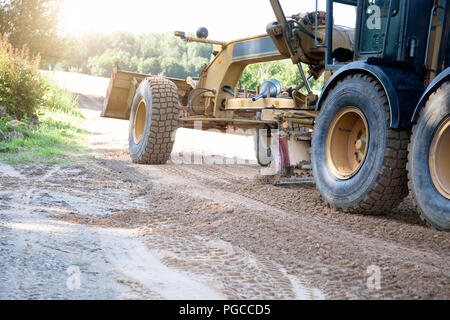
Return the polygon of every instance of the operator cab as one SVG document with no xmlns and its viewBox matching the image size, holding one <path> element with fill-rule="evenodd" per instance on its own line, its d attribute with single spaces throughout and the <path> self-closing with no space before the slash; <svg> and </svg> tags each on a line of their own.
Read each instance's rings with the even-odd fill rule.
<svg viewBox="0 0 450 320">
<path fill-rule="evenodd" d="M 354 48 L 354 61 L 367 61 L 371 64 L 376 64 L 385 66 L 409 68 L 419 75 L 425 76 L 427 70 L 423 67 L 429 62 L 433 48 L 428 45 L 430 35 L 435 29 L 431 20 L 435 16 L 438 6 L 433 5 L 433 1 L 413 0 L 404 1 L 394 0 L 327 0 L 327 15 L 334 19 L 327 19 L 327 31 L 334 30 L 335 15 L 339 15 L 338 8 L 344 6 L 354 7 L 356 11 L 356 28 Z M 334 58 L 338 49 L 327 45 L 326 70 L 336 70 L 342 67 L 343 63 Z M 418 12 L 427 14 L 430 19 L 415 19 Z M 327 43 L 333 43 L 333 32 L 327 32 Z"/>
</svg>

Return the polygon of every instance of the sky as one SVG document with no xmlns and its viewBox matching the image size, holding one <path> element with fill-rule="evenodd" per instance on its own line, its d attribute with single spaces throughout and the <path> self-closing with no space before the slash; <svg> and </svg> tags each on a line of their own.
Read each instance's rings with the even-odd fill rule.
<svg viewBox="0 0 450 320">
<path fill-rule="evenodd" d="M 275 19 L 269 0 L 229 0 L 225 1 L 211 0 L 73 0 L 64 0 L 61 16 L 62 27 L 65 33 L 76 34 L 84 32 L 102 32 L 127 31 L 135 33 L 186 31 L 194 33 L 200 27 L 206 27 L 209 31 L 209 39 L 227 41 L 265 33 L 266 25 Z M 284 10 L 287 16 L 301 12 L 315 11 L 315 0 L 280 0 Z M 338 10 L 341 14 L 336 18 L 336 23 L 346 25 L 354 19 L 354 10 Z M 325 10 L 325 0 L 319 0 L 319 10 Z"/>
</svg>

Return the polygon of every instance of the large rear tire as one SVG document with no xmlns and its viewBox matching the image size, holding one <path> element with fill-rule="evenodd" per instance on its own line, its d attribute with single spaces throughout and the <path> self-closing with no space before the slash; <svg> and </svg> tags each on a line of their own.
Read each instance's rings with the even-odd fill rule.
<svg viewBox="0 0 450 320">
<path fill-rule="evenodd" d="M 409 131 L 390 129 L 390 110 L 387 98 L 383 88 L 375 79 L 366 75 L 351 75 L 340 80 L 330 91 L 322 106 L 320 114 L 317 118 L 312 141 L 311 157 L 314 177 L 317 188 L 324 201 L 336 209 L 351 213 L 382 214 L 397 207 L 408 194 L 406 165 L 407 157 L 407 148 L 409 141 Z"/>
<path fill-rule="evenodd" d="M 444 231 L 450 231 L 450 82 L 447 82 L 431 96 L 425 106 L 421 111 L 417 124 L 414 127 L 409 152 L 408 170 L 410 190 L 421 217 L 424 220 L 431 226 L 436 229 Z"/>
<path fill-rule="evenodd" d="M 160 77 L 149 77 L 142 81 L 138 88 L 131 108 L 129 134 L 129 151 L 133 162 L 140 164 L 165 164 L 170 158 L 174 142 L 173 136 L 178 126 L 178 117 L 179 103 L 176 85 L 168 79 Z"/>
</svg>

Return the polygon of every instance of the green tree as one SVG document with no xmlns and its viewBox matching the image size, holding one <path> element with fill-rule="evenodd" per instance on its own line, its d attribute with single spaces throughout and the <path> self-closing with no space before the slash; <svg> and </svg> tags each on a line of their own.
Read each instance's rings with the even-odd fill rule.
<svg viewBox="0 0 450 320">
<path fill-rule="evenodd" d="M 138 72 L 141 73 L 154 75 L 158 75 L 162 73 L 163 71 L 159 59 L 154 57 L 150 58 L 143 59 L 142 57 L 138 66 Z"/>
<path fill-rule="evenodd" d="M 54 61 L 61 60 L 65 54 L 65 41 L 58 31 L 58 13 L 60 8 L 61 0 L 0 0 L 0 33 L 7 35 L 12 45 L 19 48 L 26 44 L 32 53 L 40 53 L 43 60 Z"/>
<path fill-rule="evenodd" d="M 143 34 L 139 36 L 140 50 L 140 55 L 141 57 L 150 58 L 156 58 L 161 56 L 162 54 L 159 45 L 163 40 L 161 39 L 165 36 L 161 34 Z"/>
<path fill-rule="evenodd" d="M 139 44 L 138 40 L 132 33 L 126 32 L 115 32 L 111 34 L 110 33 L 108 43 L 110 46 L 110 48 L 112 48 L 126 52 L 133 56 L 137 55 L 139 51 Z"/>
<path fill-rule="evenodd" d="M 168 77 L 179 78 L 183 79 L 187 77 L 187 73 L 183 65 L 179 63 L 177 59 L 172 57 L 167 57 L 162 60 L 161 67 L 162 65 L 163 74 Z"/>
<path fill-rule="evenodd" d="M 125 70 L 137 70 L 137 61 L 132 57 L 130 53 L 121 50 L 113 49 L 107 49 L 102 55 L 89 58 L 87 66 L 91 74 L 96 76 L 109 77 L 116 62 L 119 63 L 119 67 Z"/>
<path fill-rule="evenodd" d="M 75 36 L 71 36 L 67 38 L 67 50 L 71 53 L 64 60 L 62 64 L 66 71 L 74 68 L 81 70 L 82 73 L 89 73 L 88 62 L 89 58 L 91 58 L 102 55 L 106 50 L 113 47 L 110 39 L 110 35 L 103 33 L 85 33 Z"/>
<path fill-rule="evenodd" d="M 8 41 L 8 37 L 0 35 L 0 105 L 6 107 L 8 114 L 19 119 L 27 118 L 31 118 L 35 113 L 44 103 L 44 96 L 47 90 L 47 86 L 38 70 L 39 62 L 39 56 L 34 57 L 30 57 L 28 48 L 25 45 L 21 50 L 15 49 Z"/>
<path fill-rule="evenodd" d="M 241 83 L 242 87 L 246 87 L 249 89 L 254 90 L 259 86 L 261 86 L 266 81 L 272 78 L 279 80 L 283 86 L 290 86 L 294 87 L 303 82 L 297 67 L 298 66 L 293 65 L 290 60 L 281 60 L 283 61 L 278 61 L 255 64 L 249 65 L 244 71 L 241 77 Z M 310 81 L 312 88 L 317 91 L 320 91 L 323 85 L 323 77 L 319 79 Z M 307 68 L 304 64 L 303 67 L 306 73 Z"/>
<path fill-rule="evenodd" d="M 211 60 L 212 46 L 207 44 L 191 43 L 185 42 L 175 37 L 172 33 L 158 34 L 142 34 L 138 35 L 122 32 L 116 32 L 111 34 L 93 33 L 72 37 L 68 40 L 70 55 L 64 62 L 58 63 L 57 67 L 67 70 L 80 70 L 85 73 L 109 77 L 116 61 L 119 63 L 121 69 L 136 72 L 155 75 L 163 74 L 169 77 L 174 77 L 184 79 L 188 76 L 199 76 L 202 64 L 207 64 Z"/>
</svg>

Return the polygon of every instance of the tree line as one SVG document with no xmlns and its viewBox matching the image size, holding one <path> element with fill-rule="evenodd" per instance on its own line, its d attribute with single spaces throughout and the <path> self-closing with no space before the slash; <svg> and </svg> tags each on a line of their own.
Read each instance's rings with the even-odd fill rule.
<svg viewBox="0 0 450 320">
<path fill-rule="evenodd" d="M 179 78 L 184 79 L 188 76 L 198 75 L 203 64 L 207 64 L 211 60 L 212 49 L 211 45 L 184 42 L 170 33 L 162 34 L 134 34 L 126 32 L 116 32 L 108 34 L 100 33 L 83 34 L 67 38 L 67 44 L 70 54 L 67 58 L 50 65 L 58 70 L 80 72 L 98 76 L 109 77 L 114 66 L 117 61 L 121 69 L 141 73 Z"/>
</svg>

